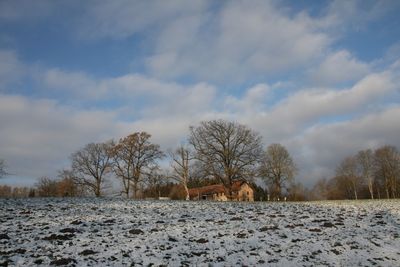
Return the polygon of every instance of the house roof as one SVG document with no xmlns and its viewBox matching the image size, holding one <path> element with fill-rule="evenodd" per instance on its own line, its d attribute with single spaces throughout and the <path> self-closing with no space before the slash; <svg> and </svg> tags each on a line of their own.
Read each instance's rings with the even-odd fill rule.
<svg viewBox="0 0 400 267">
<path fill-rule="evenodd" d="M 226 192 L 226 188 L 222 185 L 224 184 L 217 184 L 213 185 L 210 185 L 201 187 L 193 188 L 189 189 L 189 195 L 190 197 L 194 197 L 203 195 L 207 195 L 219 193 L 224 193 Z M 239 191 L 242 185 L 247 182 L 239 181 L 235 181 L 232 186 L 232 191 L 235 192 Z"/>
</svg>

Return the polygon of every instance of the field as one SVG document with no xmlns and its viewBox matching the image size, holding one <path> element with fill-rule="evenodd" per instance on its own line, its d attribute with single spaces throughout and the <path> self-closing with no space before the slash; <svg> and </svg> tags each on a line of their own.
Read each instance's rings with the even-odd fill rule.
<svg viewBox="0 0 400 267">
<path fill-rule="evenodd" d="M 0 264 L 12 266 L 50 265 L 89 266 L 122 266 L 131 265 L 158 266 L 162 265 L 175 266 L 319 266 L 400 266 L 400 201 L 360 201 L 288 203 L 228 203 L 206 202 L 140 201 L 102 199 L 23 199 L 11 200 L 1 199 L 0 204 Z"/>
</svg>

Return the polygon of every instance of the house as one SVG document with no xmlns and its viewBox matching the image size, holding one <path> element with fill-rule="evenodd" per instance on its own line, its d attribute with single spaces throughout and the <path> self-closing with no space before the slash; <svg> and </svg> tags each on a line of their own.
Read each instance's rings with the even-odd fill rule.
<svg viewBox="0 0 400 267">
<path fill-rule="evenodd" d="M 203 200 L 224 201 L 228 201 L 228 192 L 227 188 L 222 185 L 224 184 L 215 184 L 217 185 L 212 185 L 201 187 L 189 189 L 189 195 L 191 200 Z M 254 191 L 252 187 L 246 182 L 242 181 L 235 181 L 232 186 L 232 201 L 254 201 Z"/>
</svg>

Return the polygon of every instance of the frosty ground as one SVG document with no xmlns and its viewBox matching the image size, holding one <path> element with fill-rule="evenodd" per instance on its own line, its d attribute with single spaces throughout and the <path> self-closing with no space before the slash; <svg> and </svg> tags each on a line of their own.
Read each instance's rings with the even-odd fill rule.
<svg viewBox="0 0 400 267">
<path fill-rule="evenodd" d="M 21 199 L 13 200 L 1 199 L 0 204 L 0 264 L 12 266 L 45 265 L 106 266 L 136 265 L 153 266 L 167 265 L 172 266 L 244 266 L 398 266 L 400 261 L 400 201 L 361 201 L 286 203 L 232 203 L 210 202 L 142 201 L 102 199 Z"/>
</svg>

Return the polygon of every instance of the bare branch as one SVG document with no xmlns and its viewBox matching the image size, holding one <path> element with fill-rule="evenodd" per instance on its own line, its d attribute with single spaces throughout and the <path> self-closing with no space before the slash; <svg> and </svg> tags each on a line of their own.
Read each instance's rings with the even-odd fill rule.
<svg viewBox="0 0 400 267">
<path fill-rule="evenodd" d="M 76 182 L 91 189 L 97 197 L 101 196 L 102 187 L 103 187 L 105 175 L 111 171 L 111 158 L 110 154 L 111 144 L 110 142 L 108 143 L 90 143 L 80 150 L 71 155 L 72 166 L 72 170 L 75 176 Z"/>
</svg>

